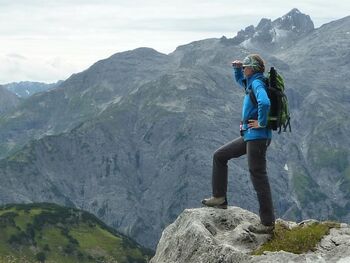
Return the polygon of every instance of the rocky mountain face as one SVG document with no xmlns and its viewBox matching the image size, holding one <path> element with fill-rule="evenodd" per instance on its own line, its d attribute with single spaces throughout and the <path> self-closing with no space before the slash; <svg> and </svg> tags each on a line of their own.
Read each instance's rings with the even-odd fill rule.
<svg viewBox="0 0 350 263">
<path fill-rule="evenodd" d="M 0 118 L 0 153 L 3 158 L 0 162 L 0 203 L 27 202 L 54 202 L 88 210 L 110 225 L 148 247 L 155 248 L 162 230 L 186 208 L 199 206 L 201 198 L 211 195 L 212 153 L 223 144 L 237 137 L 244 92 L 233 82 L 230 61 L 237 58 L 242 59 L 250 53 L 260 53 L 269 66 L 275 66 L 284 77 L 292 115 L 292 133 L 276 134 L 268 151 L 268 169 L 277 217 L 298 221 L 306 218 L 333 219 L 350 222 L 350 188 L 349 141 L 350 125 L 348 115 L 349 101 L 349 78 L 350 16 L 311 30 L 311 24 L 296 21 L 308 21 L 308 17 L 292 10 L 292 14 L 303 17 L 299 20 L 292 18 L 273 21 L 275 27 L 299 34 L 291 46 L 287 46 L 285 41 L 277 43 L 271 51 L 263 42 L 251 41 L 251 46 L 245 45 L 250 38 L 240 43 L 228 38 L 202 40 L 178 47 L 172 54 L 164 55 L 146 47 L 121 53 L 98 62 L 84 72 L 74 75 L 50 92 L 35 94 L 10 113 Z M 245 157 L 229 162 L 229 203 L 254 212 L 258 210 L 256 197 L 250 181 Z M 285 24 L 281 21 L 290 21 L 298 25 L 294 32 L 290 22 Z"/>
<path fill-rule="evenodd" d="M 134 51 L 117 54 L 108 59 L 97 62 L 84 72 L 73 75 L 65 81 L 57 88 L 49 92 L 35 94 L 27 99 L 14 111 L 7 115 L 0 118 L 1 125 L 0 132 L 1 143 L 0 144 L 0 157 L 3 158 L 18 150 L 31 140 L 42 138 L 43 136 L 57 134 L 71 130 L 85 121 L 89 120 L 103 111 L 108 105 L 116 102 L 126 95 L 137 89 L 141 84 L 156 78 L 171 65 L 167 56 L 150 49 L 139 49 Z"/>
<path fill-rule="evenodd" d="M 8 91 L 5 87 L 0 85 L 0 115 L 6 114 L 7 113 L 17 107 L 17 106 L 20 102 L 20 99 L 14 94 Z"/>
<path fill-rule="evenodd" d="M 237 36 L 232 39 L 231 42 L 245 46 L 248 48 L 253 48 L 257 46 L 270 50 L 276 48 L 284 48 L 289 47 L 295 43 L 296 41 L 305 36 L 314 30 L 314 24 L 309 16 L 301 13 L 298 9 L 293 9 L 287 14 L 273 21 L 271 19 L 263 18 L 256 27 L 251 25 L 238 32 Z"/>
<path fill-rule="evenodd" d="M 36 82 L 22 81 L 24 82 L 16 82 L 3 85 L 4 87 L 21 98 L 27 98 L 36 93 L 51 90 L 59 86 L 63 81 L 59 81 L 55 83 L 48 84 L 44 83 Z"/>
<path fill-rule="evenodd" d="M 323 262 L 327 263 L 340 262 L 349 262 L 350 258 L 350 229 L 348 224 L 341 224 L 340 228 L 331 228 L 329 234 L 324 236 L 314 250 L 301 254 L 296 254 L 284 251 L 274 252 L 266 252 L 262 255 L 257 255 L 253 256 L 252 252 L 272 238 L 266 234 L 257 234 L 249 231 L 249 226 L 257 223 L 260 221 L 258 216 L 252 213 L 237 207 L 229 207 L 227 210 L 208 208 L 187 209 L 170 225 L 164 230 L 156 251 L 156 255 L 152 258 L 151 263 L 180 263 L 184 262 L 191 263 L 212 263 L 210 262 L 245 263 L 296 262 L 300 263 L 315 262 Z M 292 230 L 298 227 L 295 222 L 290 222 L 279 219 L 277 223 Z M 308 231 L 306 227 L 318 222 L 312 221 L 302 222 L 298 225 L 302 226 L 301 230 Z"/>
</svg>

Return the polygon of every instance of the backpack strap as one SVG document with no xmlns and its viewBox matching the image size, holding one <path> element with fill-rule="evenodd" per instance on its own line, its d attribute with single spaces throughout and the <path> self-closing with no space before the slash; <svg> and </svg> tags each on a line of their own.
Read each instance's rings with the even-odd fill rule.
<svg viewBox="0 0 350 263">
<path fill-rule="evenodd" d="M 254 106 L 257 107 L 258 105 L 258 103 L 255 95 L 253 91 L 251 90 L 253 89 L 249 89 L 248 94 L 249 92 L 249 96 Z"/>
<path fill-rule="evenodd" d="M 291 132 L 291 130 L 290 117 L 288 117 L 287 121 L 283 128 L 284 128 L 283 132 L 286 132 L 288 126 L 289 128 L 289 132 Z"/>
<path fill-rule="evenodd" d="M 256 97 L 252 89 L 248 89 L 246 86 L 245 91 L 246 89 L 246 94 L 249 94 L 249 96 L 254 106 L 256 107 L 258 106 L 258 102 Z M 268 79 L 265 77 L 260 77 L 256 79 L 253 81 L 258 80 L 259 80 L 268 87 Z"/>
</svg>

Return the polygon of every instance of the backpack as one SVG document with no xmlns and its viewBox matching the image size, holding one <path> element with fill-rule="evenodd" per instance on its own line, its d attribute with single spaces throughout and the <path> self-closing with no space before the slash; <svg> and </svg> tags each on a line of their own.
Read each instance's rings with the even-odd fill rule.
<svg viewBox="0 0 350 263">
<path fill-rule="evenodd" d="M 266 84 L 267 88 L 267 94 L 270 100 L 271 104 L 269 113 L 268 117 L 267 128 L 274 130 L 278 130 L 279 135 L 283 127 L 283 131 L 286 132 L 288 126 L 291 133 L 290 117 L 290 113 L 289 113 L 287 96 L 284 92 L 285 88 L 284 85 L 284 81 L 281 75 L 276 71 L 272 66 L 267 76 L 262 79 L 261 80 Z M 249 94 L 251 100 L 255 106 L 259 105 L 255 96 L 254 92 L 250 91 Z"/>
</svg>

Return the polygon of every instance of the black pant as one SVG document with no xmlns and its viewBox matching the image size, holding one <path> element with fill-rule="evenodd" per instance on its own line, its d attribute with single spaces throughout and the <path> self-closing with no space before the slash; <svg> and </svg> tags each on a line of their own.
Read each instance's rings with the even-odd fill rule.
<svg viewBox="0 0 350 263">
<path fill-rule="evenodd" d="M 271 192 L 266 170 L 266 152 L 267 148 L 271 141 L 266 139 L 253 140 L 245 142 L 242 137 L 240 137 L 224 145 L 215 151 L 213 158 L 212 188 L 214 197 L 221 197 L 226 196 L 227 190 L 228 167 L 227 164 L 228 160 L 247 154 L 248 160 L 248 164 L 251 180 L 255 189 L 260 207 L 259 212 L 262 224 L 267 225 L 273 224 L 275 220 Z"/>
</svg>

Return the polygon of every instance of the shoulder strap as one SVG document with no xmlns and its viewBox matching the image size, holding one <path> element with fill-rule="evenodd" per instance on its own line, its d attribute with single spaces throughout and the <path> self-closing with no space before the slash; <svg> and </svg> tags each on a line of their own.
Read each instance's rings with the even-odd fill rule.
<svg viewBox="0 0 350 263">
<path fill-rule="evenodd" d="M 258 103 L 255 95 L 252 89 L 249 89 L 248 94 L 249 92 L 249 96 L 251 100 L 255 107 L 256 106 L 257 108 L 258 104 Z"/>
<path fill-rule="evenodd" d="M 249 96 L 251 100 L 255 107 L 256 106 L 257 108 L 258 104 L 258 103 L 255 95 L 252 89 L 250 89 L 246 88 L 246 93 L 250 95 Z M 254 80 L 254 81 L 259 80 L 264 83 L 264 84 L 268 86 L 268 82 L 267 84 L 268 79 L 266 77 L 262 76 L 263 77 L 260 77 Z"/>
</svg>

